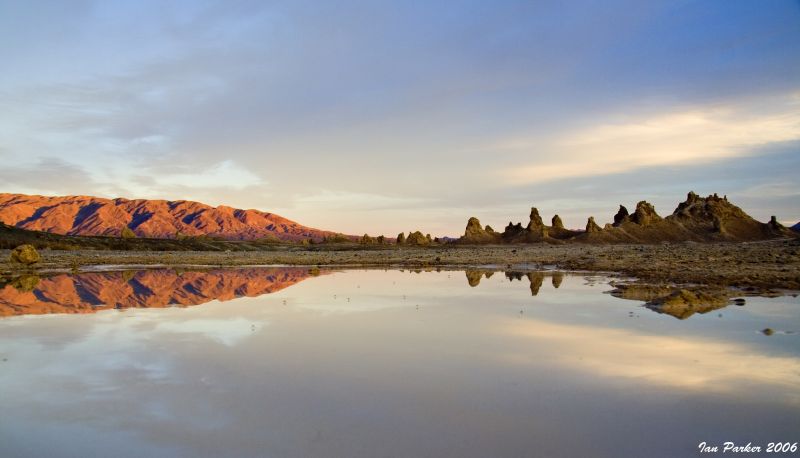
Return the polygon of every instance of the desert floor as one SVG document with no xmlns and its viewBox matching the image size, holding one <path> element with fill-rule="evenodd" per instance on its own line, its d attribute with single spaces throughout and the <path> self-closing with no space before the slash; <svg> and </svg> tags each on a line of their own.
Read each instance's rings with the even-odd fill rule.
<svg viewBox="0 0 800 458">
<path fill-rule="evenodd" d="M 496 270 L 532 270 L 546 268 L 614 273 L 634 277 L 643 282 L 740 288 L 754 292 L 766 292 L 782 290 L 800 290 L 800 241 L 795 239 L 763 242 L 706 244 L 688 243 L 648 245 L 560 245 L 444 246 L 420 248 L 406 247 L 382 247 L 338 249 L 279 249 L 272 251 L 238 252 L 208 252 L 186 251 L 157 252 L 145 251 L 68 251 L 42 250 L 42 261 L 33 268 L 26 268 L 9 262 L 9 250 L 0 250 L 0 274 L 7 276 L 33 271 L 42 274 L 53 271 L 84 269 L 89 266 L 232 266 L 255 265 L 360 266 L 379 266 L 413 268 L 490 268 Z"/>
</svg>

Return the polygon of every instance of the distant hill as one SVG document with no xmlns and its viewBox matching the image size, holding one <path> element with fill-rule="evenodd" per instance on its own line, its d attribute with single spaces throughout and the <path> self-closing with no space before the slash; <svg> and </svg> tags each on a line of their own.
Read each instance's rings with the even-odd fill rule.
<svg viewBox="0 0 800 458">
<path fill-rule="evenodd" d="M 800 222 L 791 227 L 792 230 L 798 232 L 800 232 Z"/>
<path fill-rule="evenodd" d="M 291 241 L 310 239 L 318 241 L 334 232 L 311 228 L 272 213 L 255 210 L 245 210 L 222 206 L 214 207 L 198 202 L 180 200 L 176 201 L 138 199 L 130 200 L 122 198 L 108 199 L 86 196 L 67 196 L 55 197 L 0 193 L 0 222 L 19 228 L 65 235 L 96 236 L 120 236 L 124 227 L 130 228 L 136 236 L 152 238 L 173 239 L 185 236 L 205 236 L 228 240 L 255 240 L 270 237 Z"/>
<path fill-rule="evenodd" d="M 11 249 L 23 244 L 30 244 L 38 249 L 73 250 L 83 249 L 90 250 L 158 251 L 248 251 L 273 250 L 282 246 L 290 246 L 296 242 L 272 242 L 215 240 L 205 236 L 187 237 L 179 239 L 131 238 L 124 238 L 117 236 L 83 236 L 65 235 L 39 231 L 26 230 L 0 223 L 0 249 Z"/>
</svg>

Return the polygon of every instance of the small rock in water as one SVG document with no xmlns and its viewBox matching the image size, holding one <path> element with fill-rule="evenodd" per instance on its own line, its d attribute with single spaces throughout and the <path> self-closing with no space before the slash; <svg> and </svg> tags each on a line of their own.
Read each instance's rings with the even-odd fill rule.
<svg viewBox="0 0 800 458">
<path fill-rule="evenodd" d="M 774 330 L 773 330 L 770 328 L 766 328 L 761 331 L 764 335 L 770 336 L 774 334 Z"/>
</svg>

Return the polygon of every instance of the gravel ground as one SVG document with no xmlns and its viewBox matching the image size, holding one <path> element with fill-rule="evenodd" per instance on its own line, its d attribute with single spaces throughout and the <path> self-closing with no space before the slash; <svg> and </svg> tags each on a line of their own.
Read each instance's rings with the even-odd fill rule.
<svg viewBox="0 0 800 458">
<path fill-rule="evenodd" d="M 800 239 L 761 242 L 706 244 L 690 243 L 647 245 L 556 245 L 454 246 L 423 248 L 397 247 L 338 250 L 286 250 L 247 252 L 185 252 L 87 251 L 41 251 L 43 259 L 34 269 L 27 269 L 9 262 L 9 250 L 0 250 L 0 273 L 7 276 L 33 270 L 39 273 L 55 270 L 68 270 L 100 265 L 236 266 L 249 265 L 369 266 L 436 267 L 473 267 L 490 266 L 501 269 L 513 268 L 529 270 L 544 267 L 602 272 L 613 272 L 638 278 L 641 282 L 667 284 L 689 284 L 719 287 L 735 287 L 755 291 L 800 290 Z"/>
</svg>

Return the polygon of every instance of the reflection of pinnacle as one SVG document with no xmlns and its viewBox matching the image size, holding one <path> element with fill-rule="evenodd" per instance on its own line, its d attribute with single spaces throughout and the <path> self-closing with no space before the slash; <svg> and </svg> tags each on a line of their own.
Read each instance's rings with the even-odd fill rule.
<svg viewBox="0 0 800 458">
<path fill-rule="evenodd" d="M 532 296 L 536 296 L 538 293 L 543 283 L 544 278 L 544 274 L 541 272 L 531 272 L 527 274 L 527 276 L 530 282 L 530 288 Z"/>
<path fill-rule="evenodd" d="M 466 270 L 465 272 L 468 283 L 471 287 L 475 287 L 479 285 L 483 274 L 479 271 L 471 270 Z"/>
<path fill-rule="evenodd" d="M 484 277 L 487 279 L 491 278 L 494 273 L 493 271 L 473 270 L 465 270 L 465 274 L 467 278 L 468 283 L 471 287 L 475 287 L 479 285 L 482 278 Z"/>
<path fill-rule="evenodd" d="M 561 284 L 563 280 L 564 276 L 563 272 L 554 272 L 552 278 L 552 283 L 553 287 L 557 289 Z"/>
</svg>

